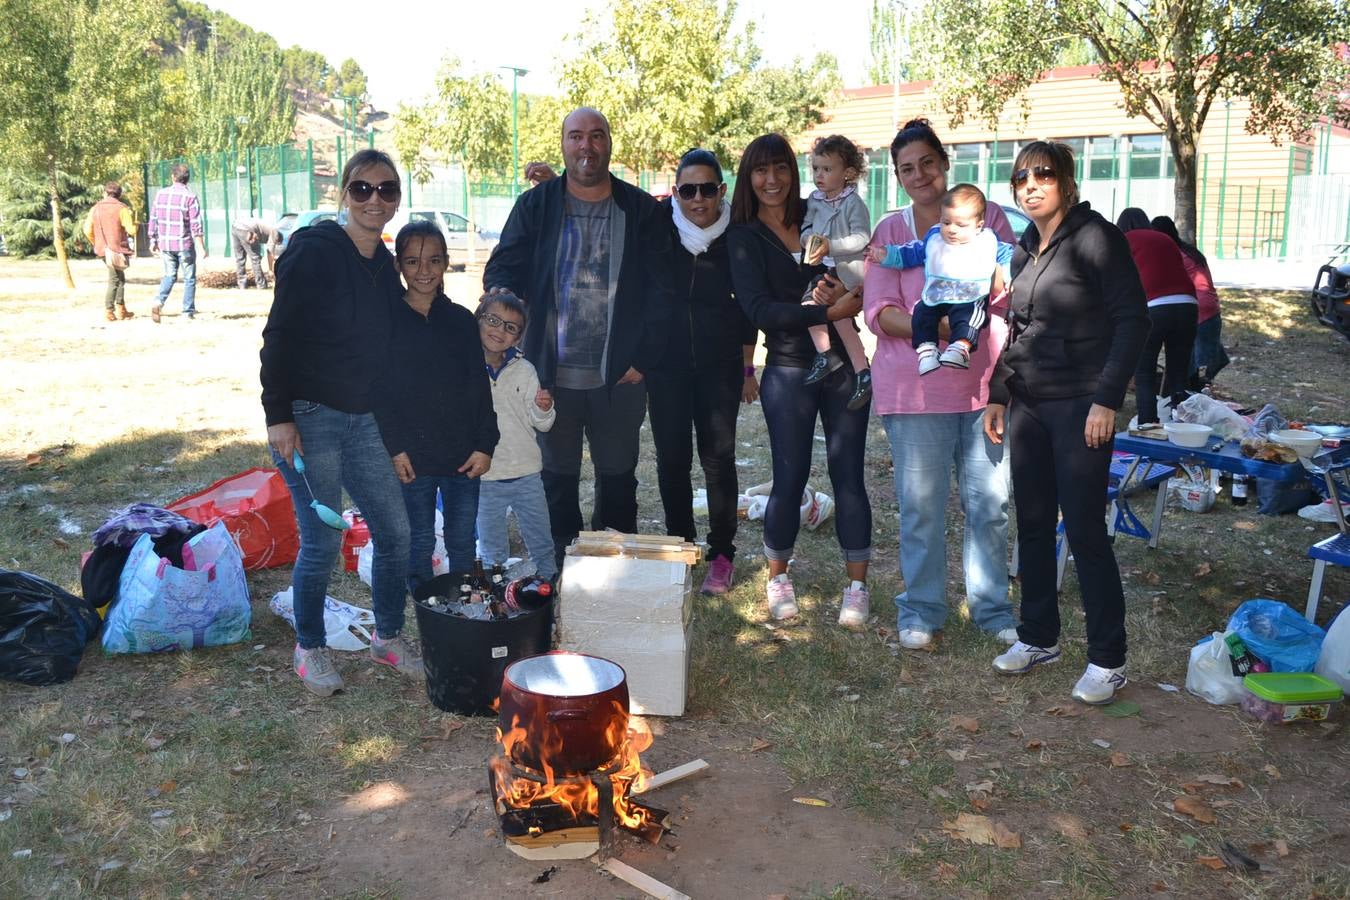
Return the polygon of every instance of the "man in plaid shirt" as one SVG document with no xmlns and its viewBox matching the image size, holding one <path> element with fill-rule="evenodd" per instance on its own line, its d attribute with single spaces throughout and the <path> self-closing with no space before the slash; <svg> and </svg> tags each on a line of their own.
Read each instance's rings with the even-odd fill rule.
<svg viewBox="0 0 1350 900">
<path fill-rule="evenodd" d="M 202 216 L 198 198 L 186 187 L 191 172 L 186 164 L 176 164 L 171 171 L 173 183 L 158 192 L 153 204 L 148 224 L 150 249 L 162 257 L 164 276 L 151 309 L 152 321 L 159 323 L 161 310 L 176 280 L 181 266 L 184 283 L 183 312 L 189 320 L 195 317 L 196 258 L 194 250 L 194 238 L 203 258 L 208 254 L 203 238 Z"/>
</svg>

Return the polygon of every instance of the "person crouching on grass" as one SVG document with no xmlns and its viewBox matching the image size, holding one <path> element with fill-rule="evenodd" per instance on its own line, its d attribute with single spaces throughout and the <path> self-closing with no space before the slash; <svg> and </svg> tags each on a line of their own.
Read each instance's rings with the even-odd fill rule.
<svg viewBox="0 0 1350 900">
<path fill-rule="evenodd" d="M 435 223 L 423 220 L 404 225 L 395 240 L 395 259 L 406 286 L 402 308 L 395 311 L 389 367 L 381 382 L 376 414 L 386 446 L 401 485 L 410 527 L 410 551 L 407 582 L 410 593 L 432 578 L 437 497 L 440 493 L 445 547 L 451 573 L 469 572 L 474 563 L 474 528 L 477 515 L 481 476 L 489 470 L 499 435 L 474 317 L 466 308 L 456 305 L 443 293 L 443 276 L 449 262 L 444 235 Z"/>
<path fill-rule="evenodd" d="M 514 511 L 522 540 L 539 577 L 552 581 L 558 574 L 548 508 L 542 478 L 542 457 L 535 434 L 552 429 L 556 416 L 551 392 L 541 388 L 536 370 L 517 348 L 527 324 L 527 306 L 510 291 L 500 290 L 483 296 L 476 315 L 493 405 L 501 434 L 491 472 L 483 478 L 477 519 L 478 553 L 486 565 L 504 564 L 509 554 L 507 515 Z"/>
</svg>

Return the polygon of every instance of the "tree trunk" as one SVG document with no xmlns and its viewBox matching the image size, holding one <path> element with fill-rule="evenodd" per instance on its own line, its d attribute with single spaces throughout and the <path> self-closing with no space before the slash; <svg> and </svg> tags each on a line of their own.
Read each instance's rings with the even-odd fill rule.
<svg viewBox="0 0 1350 900">
<path fill-rule="evenodd" d="M 70 269 L 61 223 L 61 204 L 57 179 L 56 159 L 49 155 L 48 162 L 49 196 L 51 210 L 54 245 L 56 256 L 67 288 L 74 289 L 75 285 Z"/>
<path fill-rule="evenodd" d="M 1174 219 L 1180 237 L 1189 243 L 1196 244 L 1197 211 L 1197 156 L 1195 135 L 1188 129 L 1169 129 L 1168 138 L 1173 157 L 1175 171 L 1174 190 Z"/>
</svg>

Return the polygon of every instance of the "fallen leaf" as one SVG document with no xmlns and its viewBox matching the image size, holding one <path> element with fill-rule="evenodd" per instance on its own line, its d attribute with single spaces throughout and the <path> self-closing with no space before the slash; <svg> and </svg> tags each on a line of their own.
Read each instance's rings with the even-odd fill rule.
<svg viewBox="0 0 1350 900">
<path fill-rule="evenodd" d="M 1169 891 L 1169 886 L 1164 882 L 1160 881 L 1152 882 L 1149 887 L 1151 892 L 1156 893 L 1165 893 Z"/>
<path fill-rule="evenodd" d="M 1038 739 L 1032 739 L 1026 743 L 1025 748 L 1027 750 L 1038 750 L 1044 747 L 1044 742 Z"/>
<path fill-rule="evenodd" d="M 25 459 L 25 465 L 30 468 L 40 465 L 43 459 L 42 454 L 35 452 L 26 454 Z"/>
<path fill-rule="evenodd" d="M 1244 783 L 1238 778 L 1211 774 L 1197 776 L 1193 781 L 1181 784 L 1182 789 L 1191 794 L 1198 793 L 1206 787 L 1211 786 L 1225 787 L 1235 789 L 1241 789 L 1245 787 Z"/>
<path fill-rule="evenodd" d="M 1207 824 L 1215 824 L 1218 820 L 1212 808 L 1202 798 L 1186 795 L 1173 800 L 1173 809 L 1177 812 L 1195 819 L 1200 822 Z"/>
<path fill-rule="evenodd" d="M 169 793 L 175 791 L 178 783 L 174 780 L 166 780 L 159 785 L 159 790 L 163 793 Z"/>
<path fill-rule="evenodd" d="M 1179 693 L 1181 689 L 1177 686 L 1169 683 L 1157 683 L 1157 687 L 1166 692 L 1173 693 Z"/>
<path fill-rule="evenodd" d="M 1118 751 L 1111 754 L 1110 759 L 1110 766 L 1120 768 L 1133 766 L 1133 762 L 1123 753 Z"/>
<path fill-rule="evenodd" d="M 966 760 L 969 751 L 965 749 L 948 749 L 944 752 L 954 761 L 960 762 Z"/>
<path fill-rule="evenodd" d="M 991 801 L 988 795 L 978 794 L 970 794 L 969 799 L 972 807 L 979 812 L 984 812 L 988 811 L 991 805 Z"/>
<path fill-rule="evenodd" d="M 990 780 L 984 780 L 984 781 L 968 783 L 965 786 L 965 790 L 969 793 L 975 793 L 992 794 L 994 790 L 994 783 Z"/>
<path fill-rule="evenodd" d="M 1228 868 L 1227 864 L 1217 856 L 1197 856 L 1197 862 L 1213 870 L 1220 870 Z"/>
<path fill-rule="evenodd" d="M 1259 872 L 1261 868 L 1260 864 L 1230 842 L 1224 841 L 1219 848 L 1218 855 L 1228 866 L 1242 873 L 1249 874 Z"/>
<path fill-rule="evenodd" d="M 833 805 L 830 802 L 822 799 L 809 797 L 794 797 L 793 802 L 805 805 L 820 807 L 830 807 Z"/>
<path fill-rule="evenodd" d="M 1082 710 L 1076 707 L 1057 705 L 1049 708 L 1044 711 L 1047 715 L 1059 717 L 1068 718 L 1078 717 L 1082 715 Z"/>
<path fill-rule="evenodd" d="M 950 836 L 956 839 L 979 845 L 992 845 L 1004 849 L 1015 849 L 1021 847 L 1021 838 L 1001 823 L 991 820 L 987 816 L 964 813 L 959 813 L 955 821 L 943 822 L 943 830 Z"/>
<path fill-rule="evenodd" d="M 955 865 L 945 862 L 939 862 L 934 872 L 933 878 L 942 884 L 950 884 L 955 882 L 959 875 L 959 870 Z"/>
<path fill-rule="evenodd" d="M 69 542 L 62 538 L 58 537 L 53 537 L 52 542 L 55 546 L 61 549 L 68 549 L 70 545 Z"/>
<path fill-rule="evenodd" d="M 1279 769 L 1271 763 L 1263 767 L 1263 771 L 1270 777 L 1277 780 L 1281 779 L 1282 775 Z"/>
<path fill-rule="evenodd" d="M 1131 831 L 1135 828 L 1135 825 L 1131 823 L 1121 823 L 1117 826 L 1122 833 L 1127 833 Z"/>
<path fill-rule="evenodd" d="M 1103 714 L 1112 717 L 1118 718 L 1138 715 L 1141 710 L 1140 704 L 1127 700 L 1118 700 L 1113 703 L 1102 708 Z"/>
<path fill-rule="evenodd" d="M 1161 583 L 1161 578 L 1159 574 L 1152 571 L 1150 571 L 1144 574 L 1143 579 L 1147 584 L 1156 586 Z"/>
<path fill-rule="evenodd" d="M 163 747 L 166 742 L 166 740 L 157 736 L 152 735 L 145 738 L 144 743 L 147 748 L 152 751 L 155 751 Z"/>
<path fill-rule="evenodd" d="M 748 752 L 758 752 L 772 747 L 772 742 L 764 739 L 757 737 L 753 739 Z"/>
<path fill-rule="evenodd" d="M 1050 825 L 1065 838 L 1075 843 L 1084 844 L 1088 842 L 1088 833 L 1087 828 L 1083 820 L 1077 816 L 1069 813 L 1059 812 L 1051 814 L 1048 818 Z"/>
<path fill-rule="evenodd" d="M 1197 577 L 1202 577 L 1210 574 L 1212 570 L 1211 564 L 1208 562 L 1201 562 L 1196 568 L 1194 574 Z"/>
<path fill-rule="evenodd" d="M 1290 850 L 1286 840 L 1282 839 L 1276 839 L 1273 843 L 1277 855 L 1281 858 L 1288 857 Z"/>
<path fill-rule="evenodd" d="M 953 728 L 965 731 L 969 733 L 974 734 L 978 732 L 980 726 L 978 720 L 974 718 L 965 716 L 954 715 L 950 717 L 949 723 Z"/>
</svg>

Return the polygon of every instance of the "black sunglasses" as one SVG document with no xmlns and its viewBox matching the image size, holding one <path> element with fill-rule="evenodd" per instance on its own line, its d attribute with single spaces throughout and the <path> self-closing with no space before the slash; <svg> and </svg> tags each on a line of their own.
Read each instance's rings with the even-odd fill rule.
<svg viewBox="0 0 1350 900">
<path fill-rule="evenodd" d="M 681 197 L 686 200 L 693 200 L 699 193 L 706 199 L 711 199 L 717 196 L 721 185 L 713 182 L 689 183 L 677 186 L 676 190 Z"/>
<path fill-rule="evenodd" d="M 1056 180 L 1056 172 L 1052 167 L 1045 165 L 1037 165 L 1032 167 L 1019 169 L 1012 176 L 1012 184 L 1017 188 L 1022 187 L 1033 175 L 1038 183 L 1053 184 Z"/>
<path fill-rule="evenodd" d="M 376 186 L 364 180 L 351 181 L 347 189 L 353 199 L 359 202 L 367 202 L 374 193 L 378 193 L 381 199 L 387 202 L 397 202 L 401 196 L 401 188 L 399 182 L 391 180 L 381 182 Z"/>
<path fill-rule="evenodd" d="M 503 329 L 508 335 L 515 336 L 521 334 L 521 326 L 513 322 L 506 321 L 492 313 L 483 313 L 477 317 L 489 327 L 494 327 Z"/>
</svg>

